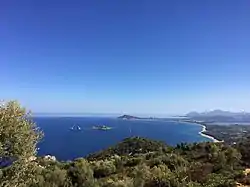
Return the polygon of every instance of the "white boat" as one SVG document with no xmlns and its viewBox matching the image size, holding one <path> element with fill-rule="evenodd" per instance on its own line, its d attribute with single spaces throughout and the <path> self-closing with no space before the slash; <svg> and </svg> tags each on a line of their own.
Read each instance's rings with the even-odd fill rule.
<svg viewBox="0 0 250 187">
<path fill-rule="evenodd" d="M 71 130 L 76 131 L 81 131 L 81 127 L 78 125 L 73 125 L 71 128 Z"/>
</svg>

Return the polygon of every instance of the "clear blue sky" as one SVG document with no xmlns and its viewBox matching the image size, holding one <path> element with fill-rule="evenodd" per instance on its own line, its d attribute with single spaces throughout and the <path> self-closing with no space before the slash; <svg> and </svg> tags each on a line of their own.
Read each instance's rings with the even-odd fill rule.
<svg viewBox="0 0 250 187">
<path fill-rule="evenodd" d="M 47 0 L 38 1 L 30 0 L 9 0 L 0 2 L 0 61 L 1 65 L 0 84 L 0 99 L 18 99 L 22 104 L 36 112 L 68 112 L 129 113 L 159 113 L 174 114 L 183 113 L 194 110 L 200 111 L 218 108 L 223 109 L 237 111 L 244 109 L 250 111 L 250 2 L 246 0 L 176 0 L 172 1 L 124 0 L 108 0 L 104 1 L 96 0 L 61 1 Z"/>
</svg>

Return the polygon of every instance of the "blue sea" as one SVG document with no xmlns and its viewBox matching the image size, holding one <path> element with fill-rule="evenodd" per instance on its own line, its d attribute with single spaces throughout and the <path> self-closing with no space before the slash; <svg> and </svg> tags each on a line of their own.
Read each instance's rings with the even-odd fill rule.
<svg viewBox="0 0 250 187">
<path fill-rule="evenodd" d="M 44 139 L 38 144 L 39 149 L 38 153 L 40 156 L 49 154 L 55 156 L 59 160 L 71 160 L 79 157 L 83 157 L 91 153 L 96 152 L 114 145 L 125 138 L 132 136 L 141 136 L 163 141 L 170 145 L 175 145 L 182 142 L 186 142 L 190 143 L 193 142 L 210 141 L 210 140 L 198 134 L 201 131 L 202 127 L 195 124 L 181 123 L 168 120 L 164 121 L 156 120 L 125 120 L 108 117 L 37 117 L 33 119 L 44 133 Z M 113 129 L 106 131 L 93 130 L 92 125 L 105 125 L 113 127 Z M 79 125 L 83 129 L 80 131 L 73 131 L 69 129 L 75 124 Z"/>
</svg>

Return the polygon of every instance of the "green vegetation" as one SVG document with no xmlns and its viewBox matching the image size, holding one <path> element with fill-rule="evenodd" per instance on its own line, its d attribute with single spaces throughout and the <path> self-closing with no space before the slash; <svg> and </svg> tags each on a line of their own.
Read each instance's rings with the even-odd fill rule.
<svg viewBox="0 0 250 187">
<path fill-rule="evenodd" d="M 94 154 L 68 162 L 62 162 L 51 159 L 47 157 L 31 159 L 35 154 L 35 147 L 37 142 L 41 136 L 34 123 L 30 121 L 25 112 L 16 102 L 11 102 L 1 106 L 0 113 L 0 186 L 23 187 L 102 187 L 232 187 L 237 186 L 237 183 L 246 184 L 250 184 L 250 175 L 243 172 L 248 166 L 247 158 L 250 156 L 249 139 L 245 139 L 234 147 L 223 143 L 203 143 L 187 144 L 183 143 L 173 147 L 169 146 L 163 142 L 155 141 L 144 138 L 136 137 L 128 138 L 115 146 Z M 4 160 L 11 160 L 10 164 L 6 165 L 2 164 Z"/>
<path fill-rule="evenodd" d="M 36 161 L 42 168 L 43 172 L 37 173 L 37 178 L 40 179 L 39 184 L 43 186 L 50 184 L 57 186 L 102 186 L 107 187 L 111 186 L 118 187 L 155 187 L 159 186 L 168 187 L 183 187 L 188 186 L 193 187 L 212 186 L 225 187 L 236 186 L 236 182 L 247 182 L 247 176 L 243 175 L 244 168 L 241 163 L 241 155 L 236 149 L 220 143 L 181 144 L 175 147 L 171 147 L 161 142 L 154 141 L 143 138 L 133 137 L 124 140 L 116 146 L 95 154 L 69 162 L 48 161 L 44 158 L 41 158 Z"/>
<path fill-rule="evenodd" d="M 41 136 L 41 132 L 39 132 L 34 123 L 30 119 L 29 121 L 29 116 L 26 112 L 24 108 L 20 107 L 17 102 L 12 101 L 8 103 L 1 103 L 0 106 L 0 178 L 0 186 L 8 186 L 12 187 L 17 186 L 25 186 L 35 178 L 34 173 L 37 167 L 36 163 L 29 162 L 36 154 L 36 145 L 38 141 Z M 4 167 L 6 165 L 9 167 Z"/>
<path fill-rule="evenodd" d="M 206 129 L 207 131 L 203 133 L 212 136 L 219 140 L 223 140 L 225 143 L 230 144 L 234 144 L 248 137 L 249 136 L 250 128 L 250 122 L 249 125 L 232 124 L 226 125 L 220 125 L 204 124 L 206 125 Z"/>
</svg>

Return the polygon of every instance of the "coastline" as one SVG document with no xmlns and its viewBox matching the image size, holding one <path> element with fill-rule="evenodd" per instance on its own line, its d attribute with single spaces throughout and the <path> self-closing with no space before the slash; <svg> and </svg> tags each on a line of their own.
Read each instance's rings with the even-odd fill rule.
<svg viewBox="0 0 250 187">
<path fill-rule="evenodd" d="M 215 137 L 205 134 L 203 133 L 207 131 L 206 128 L 206 126 L 198 122 L 185 121 L 181 121 L 182 123 L 184 123 L 182 122 L 187 123 L 195 125 L 198 125 L 202 127 L 202 129 L 198 134 L 202 136 L 203 137 L 207 138 L 213 141 L 214 142 L 222 142 L 224 141 L 220 141 L 215 138 Z"/>
<path fill-rule="evenodd" d="M 222 142 L 218 140 L 212 136 L 204 134 L 205 131 L 206 133 L 206 126 L 204 125 L 198 124 L 203 127 L 202 128 L 202 129 L 199 133 L 200 135 L 209 139 L 213 141 L 214 142 Z"/>
</svg>

